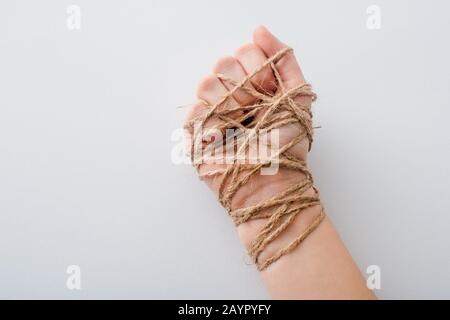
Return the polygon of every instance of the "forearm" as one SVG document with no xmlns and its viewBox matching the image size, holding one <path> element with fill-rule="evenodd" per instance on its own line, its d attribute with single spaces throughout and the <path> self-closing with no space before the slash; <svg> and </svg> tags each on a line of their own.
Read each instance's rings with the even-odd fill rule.
<svg viewBox="0 0 450 320">
<path fill-rule="evenodd" d="M 226 163 L 201 161 L 195 163 L 200 175 L 215 193 L 238 227 L 239 234 L 251 257 L 259 269 L 270 293 L 275 298 L 375 298 L 367 288 L 364 280 L 328 218 L 323 219 L 319 196 L 313 187 L 313 180 L 307 166 L 307 155 L 311 146 L 313 133 L 311 105 L 316 96 L 303 76 L 292 50 L 262 26 L 253 33 L 253 43 L 242 45 L 233 57 L 229 56 L 218 60 L 212 73 L 199 84 L 197 93 L 198 101 L 192 108 L 186 126 L 191 137 L 191 158 L 195 159 L 195 141 L 201 146 L 200 151 L 216 148 L 214 155 L 223 156 L 223 145 L 227 146 L 230 153 L 236 152 L 239 157 L 248 152 L 250 158 L 250 150 L 270 150 L 270 164 L 279 164 L 279 170 L 272 175 L 263 174 L 262 170 L 268 159 L 264 157 L 264 152 L 257 157 L 260 163 L 249 162 L 244 166 L 241 158 Z M 224 139 L 222 135 L 230 129 L 236 130 L 241 142 Z M 211 139 L 211 135 L 195 134 L 195 122 L 201 128 L 218 134 Z M 269 130 L 271 134 L 270 143 L 265 139 L 260 140 Z"/>
<path fill-rule="evenodd" d="M 329 218 L 325 217 L 318 227 L 293 251 L 284 256 L 261 271 L 262 278 L 271 296 L 277 299 L 375 299 L 375 295 L 367 288 L 365 281 L 338 234 Z M 281 248 L 285 246 L 302 232 L 320 214 L 321 206 L 315 206 L 303 211 L 281 236 L 268 246 L 261 258 L 263 260 Z M 252 221 L 237 228 L 244 245 L 248 247 L 260 227 L 260 222 Z"/>
</svg>

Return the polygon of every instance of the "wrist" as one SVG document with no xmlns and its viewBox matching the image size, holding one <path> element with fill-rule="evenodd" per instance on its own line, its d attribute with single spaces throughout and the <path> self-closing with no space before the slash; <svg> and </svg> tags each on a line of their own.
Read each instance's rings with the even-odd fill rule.
<svg viewBox="0 0 450 320">
<path fill-rule="evenodd" d="M 288 170 L 282 170 L 275 176 L 264 177 L 265 180 L 271 180 L 266 183 L 262 183 L 258 189 L 248 190 L 247 194 L 243 194 L 237 195 L 234 205 L 238 208 L 250 207 L 256 204 L 261 203 L 282 192 L 305 178 L 303 174 L 299 174 Z M 267 246 L 261 253 L 258 258 L 258 262 L 262 262 L 275 255 L 281 249 L 285 248 L 293 241 L 301 235 L 321 213 L 322 207 L 317 204 L 300 211 L 286 229 L 282 232 L 272 241 Z M 258 236 L 261 230 L 266 225 L 268 217 L 261 219 L 253 219 L 241 224 L 237 226 L 238 233 L 243 244 L 248 251 L 251 247 L 253 242 Z M 312 187 L 305 191 L 303 195 L 312 197 L 316 195 L 316 191 Z M 269 216 L 273 213 L 274 208 L 266 209 Z"/>
</svg>

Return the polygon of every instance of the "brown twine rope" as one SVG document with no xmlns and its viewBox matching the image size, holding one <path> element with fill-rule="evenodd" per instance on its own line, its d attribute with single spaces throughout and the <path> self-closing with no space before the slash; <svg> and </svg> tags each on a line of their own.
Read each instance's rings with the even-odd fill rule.
<svg viewBox="0 0 450 320">
<path fill-rule="evenodd" d="M 315 206 L 321 205 L 317 189 L 313 185 L 313 178 L 307 167 L 305 162 L 289 153 L 289 149 L 305 138 L 309 139 L 309 151 L 313 140 L 313 134 L 311 104 L 316 98 L 309 84 L 303 84 L 290 89 L 285 89 L 275 65 L 292 48 L 285 48 L 268 59 L 259 68 L 237 83 L 223 75 L 216 75 L 220 80 L 234 86 L 217 103 L 209 107 L 208 112 L 190 121 L 188 125 L 192 127 L 196 121 L 200 121 L 200 128 L 204 127 L 206 122 L 210 120 L 217 120 L 213 127 L 223 132 L 230 128 L 238 128 L 246 132 L 237 153 L 241 154 L 247 152 L 252 139 L 261 130 L 270 130 L 298 122 L 302 129 L 300 134 L 289 142 L 281 147 L 277 154 L 273 155 L 267 160 L 254 164 L 245 164 L 235 161 L 223 169 L 212 170 L 200 175 L 201 178 L 208 177 L 222 177 L 219 187 L 218 194 L 220 203 L 226 208 L 236 225 L 244 223 L 252 219 L 266 219 L 265 224 L 250 245 L 249 254 L 259 270 L 263 270 L 271 264 L 292 251 L 303 242 L 306 237 L 313 232 L 324 218 L 325 214 L 322 207 L 319 215 L 307 226 L 305 230 L 286 246 L 261 263 L 258 258 L 271 242 L 275 240 L 305 209 Z M 232 210 L 231 201 L 239 189 L 248 182 L 253 175 L 257 174 L 260 169 L 274 161 L 274 156 L 278 157 L 277 161 L 280 167 L 298 171 L 304 174 L 304 180 L 267 200 L 252 206 Z M 246 83 L 267 66 L 271 67 L 279 88 L 274 95 L 261 93 Z M 256 103 L 252 105 L 240 106 L 228 106 L 229 100 L 238 89 L 242 90 L 256 98 Z M 196 135 L 204 133 L 194 132 L 191 148 L 191 158 L 194 159 L 195 153 L 194 144 L 198 141 L 203 141 L 204 137 Z M 214 147 L 214 143 L 207 145 L 202 144 L 202 155 Z M 297 97 L 311 97 L 305 105 L 299 104 Z M 304 193 L 312 187 L 314 191 L 314 196 L 306 196 Z M 259 112 L 263 112 L 262 116 L 256 117 Z M 200 163 L 194 164 L 199 169 Z"/>
</svg>

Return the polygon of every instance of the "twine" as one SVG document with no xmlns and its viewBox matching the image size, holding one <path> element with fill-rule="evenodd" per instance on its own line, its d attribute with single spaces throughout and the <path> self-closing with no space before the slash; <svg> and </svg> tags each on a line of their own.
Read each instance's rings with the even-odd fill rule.
<svg viewBox="0 0 450 320">
<path fill-rule="evenodd" d="M 291 124 L 298 123 L 303 130 L 289 142 L 281 147 L 277 154 L 273 155 L 267 160 L 254 164 L 245 164 L 235 161 L 224 168 L 213 170 L 200 174 L 200 178 L 211 177 L 221 177 L 218 193 L 219 201 L 227 210 L 237 226 L 253 219 L 265 219 L 265 224 L 251 243 L 248 253 L 259 270 L 263 270 L 283 256 L 291 252 L 305 240 L 317 227 L 324 218 L 325 214 L 322 207 L 316 218 L 293 240 L 286 246 L 267 259 L 261 262 L 259 258 L 261 254 L 305 209 L 315 206 L 320 206 L 319 193 L 313 185 L 313 178 L 304 161 L 289 153 L 290 148 L 306 138 L 309 142 L 308 152 L 310 150 L 313 139 L 311 104 L 316 98 L 309 84 L 304 83 L 290 89 L 284 87 L 275 65 L 283 56 L 293 49 L 285 48 L 268 59 L 257 69 L 239 82 L 234 81 L 223 75 L 216 75 L 222 81 L 233 86 L 215 105 L 207 105 L 209 111 L 189 121 L 188 126 L 193 127 L 194 123 L 199 121 L 202 129 L 209 120 L 217 120 L 212 127 L 222 132 L 230 128 L 238 128 L 246 133 L 236 154 L 241 154 L 247 152 L 254 137 L 262 130 L 270 130 Z M 238 190 L 248 183 L 251 177 L 259 172 L 261 168 L 270 165 L 272 161 L 277 161 L 280 167 L 304 173 L 305 179 L 269 199 L 249 207 L 232 209 L 231 203 Z M 247 83 L 266 66 L 270 66 L 274 74 L 278 89 L 275 94 L 261 93 Z M 230 106 L 229 102 L 236 90 L 242 90 L 254 97 L 257 102 L 251 105 L 239 106 Z M 199 141 L 204 141 L 204 133 L 194 132 L 191 148 L 191 158 L 194 159 L 194 144 Z M 212 149 L 214 143 L 206 144 L 202 143 L 202 152 Z M 305 192 L 311 188 L 315 191 L 313 196 L 306 196 Z M 299 97 L 310 97 L 306 103 L 299 103 Z M 195 164 L 198 171 L 201 163 Z"/>
</svg>

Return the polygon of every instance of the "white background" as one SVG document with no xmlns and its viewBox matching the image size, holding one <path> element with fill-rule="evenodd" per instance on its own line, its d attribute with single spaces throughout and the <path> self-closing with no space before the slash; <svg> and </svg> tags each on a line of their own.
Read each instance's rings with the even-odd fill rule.
<svg viewBox="0 0 450 320">
<path fill-rule="evenodd" d="M 382 289 L 376 292 L 382 298 L 450 298 L 450 219 L 449 84 L 450 76 L 449 17 L 450 7 L 446 1 L 143 1 L 78 0 L 68 1 L 12 1 L 0 3 L 0 298 L 268 298 L 254 267 L 245 265 L 245 253 L 226 214 L 189 166 L 171 163 L 172 132 L 181 126 L 188 108 L 176 108 L 194 102 L 197 81 L 209 73 L 215 60 L 251 40 L 252 30 L 262 23 L 294 48 L 308 81 L 312 83 L 320 98 L 314 106 L 316 133 L 310 163 L 327 210 L 364 275 L 368 265 L 380 265 Z M 71 291 L 66 288 L 66 267 L 72 264 L 82 267 L 82 291 Z M 81 9 L 81 31 L 69 31 L 66 26 L 66 6 L 77 3 Z M 381 30 L 366 29 L 366 8 L 373 3 L 382 9 Z"/>
</svg>

